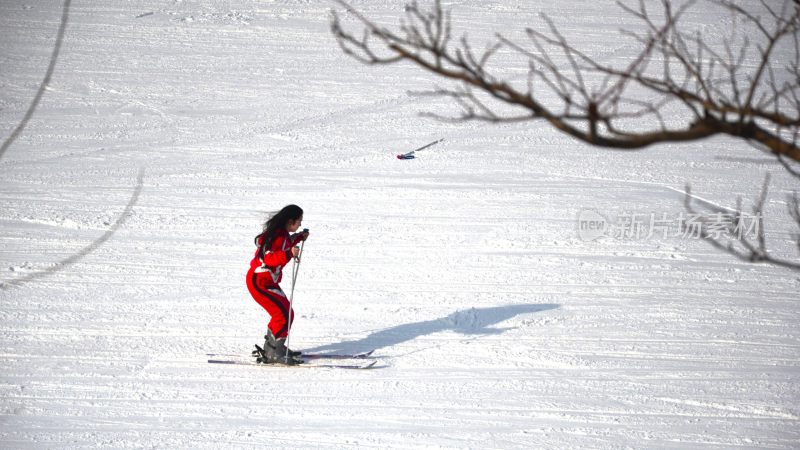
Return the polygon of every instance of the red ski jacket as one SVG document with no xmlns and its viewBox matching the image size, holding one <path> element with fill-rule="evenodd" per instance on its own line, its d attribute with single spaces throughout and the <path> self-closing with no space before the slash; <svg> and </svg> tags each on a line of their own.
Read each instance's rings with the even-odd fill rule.
<svg viewBox="0 0 800 450">
<path fill-rule="evenodd" d="M 284 229 L 278 229 L 271 244 L 266 250 L 262 260 L 260 257 L 260 248 L 263 238 L 258 239 L 258 247 L 250 264 L 250 271 L 259 274 L 269 274 L 271 278 L 272 283 L 277 284 L 282 280 L 282 268 L 291 261 L 292 257 L 291 248 L 295 246 L 302 239 L 303 233 L 297 233 L 290 236 L 288 232 Z"/>
</svg>

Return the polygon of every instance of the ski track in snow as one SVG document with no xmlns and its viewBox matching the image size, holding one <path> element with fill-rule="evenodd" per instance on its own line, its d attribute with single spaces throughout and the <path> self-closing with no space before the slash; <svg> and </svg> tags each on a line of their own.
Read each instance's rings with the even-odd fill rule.
<svg viewBox="0 0 800 450">
<path fill-rule="evenodd" d="M 688 180 L 695 195 L 720 206 L 733 206 L 737 196 L 755 197 L 767 170 L 773 175 L 766 227 L 780 254 L 792 256 L 791 220 L 785 213 L 785 194 L 797 187 L 778 165 L 742 144 L 716 138 L 687 146 L 667 145 L 632 153 L 591 150 L 537 123 L 495 126 L 441 123 L 418 117 L 418 111 L 454 111 L 446 102 L 406 95 L 435 85 L 437 81 L 409 66 L 368 68 L 342 56 L 328 30 L 330 3 L 315 1 L 73 2 L 56 68 L 35 113 L 0 161 L 0 282 L 13 282 L 47 270 L 48 276 L 0 293 L 0 447 L 9 448 L 265 448 L 796 448 L 800 438 L 800 341 L 797 325 L 799 277 L 787 270 L 737 261 L 692 238 L 582 241 L 577 234 L 577 212 L 589 208 L 613 217 L 628 211 L 675 215 L 683 211 L 683 187 Z M 371 371 L 304 370 L 207 364 L 206 353 L 247 354 L 265 331 L 266 315 L 248 296 L 243 277 L 264 213 L 290 202 L 303 206 L 311 233 L 298 279 L 292 345 L 312 351 L 357 352 L 373 349 L 387 368 Z M 62 3 L 35 1 L 0 5 L 0 136 L 8 137 L 26 113 L 52 55 Z M 545 10 L 579 45 L 623 61 L 635 54 L 632 45 L 612 43 L 622 17 L 612 4 L 585 1 L 563 4 L 465 1 L 452 2 L 454 25 L 478 41 L 499 28 L 521 31 Z M 397 24 L 403 1 L 353 2 L 381 23 Z M 710 21 L 700 4 L 687 17 L 713 35 L 726 27 L 724 19 Z M 445 142 L 407 162 L 393 156 L 444 136 Z M 137 200 L 121 222 L 120 213 L 131 200 L 132 174 L 146 167 Z M 55 271 L 56 264 L 83 252 L 83 257 Z"/>
</svg>

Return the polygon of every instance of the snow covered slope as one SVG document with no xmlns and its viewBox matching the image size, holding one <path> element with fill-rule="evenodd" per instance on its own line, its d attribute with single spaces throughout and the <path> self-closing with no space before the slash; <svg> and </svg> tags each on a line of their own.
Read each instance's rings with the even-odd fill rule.
<svg viewBox="0 0 800 450">
<path fill-rule="evenodd" d="M 449 111 L 446 102 L 407 95 L 437 82 L 411 66 L 369 68 L 343 57 L 329 31 L 330 2 L 314 0 L 72 1 L 61 51 L 49 86 L 23 132 L 0 160 L 0 314 L 0 448 L 158 447 L 163 448 L 797 448 L 800 437 L 800 340 L 797 273 L 740 262 L 691 237 L 665 236 L 585 241 L 578 236 L 578 212 L 589 208 L 612 218 L 634 213 L 675 218 L 683 211 L 681 191 L 687 181 L 702 198 L 731 207 L 738 196 L 755 197 L 766 172 L 773 174 L 767 221 L 769 237 L 791 256 L 791 220 L 785 213 L 785 194 L 797 186 L 778 165 L 741 143 L 720 139 L 624 154 L 584 147 L 540 124 L 490 125 L 440 123 L 417 116 L 423 110 Z M 367 371 L 305 370 L 207 364 L 207 353 L 247 353 L 265 332 L 266 315 L 248 296 L 243 277 L 265 214 L 291 202 L 303 206 L 310 233 L 298 279 L 293 347 L 321 351 L 375 350 L 385 368 Z M 32 0 L 0 4 L 0 136 L 4 141 L 21 121 L 47 70 L 61 17 L 61 2 Z M 612 1 L 545 2 L 464 0 L 452 2 L 454 24 L 478 40 L 496 30 L 523 30 L 544 10 L 580 44 L 624 61 L 636 49 L 614 44 L 622 18 Z M 375 20 L 396 25 L 404 2 L 385 0 L 353 2 Z M 712 32 L 727 22 L 708 15 L 700 3 L 689 17 Z M 441 137 L 447 140 L 407 162 L 393 156 Z"/>
</svg>

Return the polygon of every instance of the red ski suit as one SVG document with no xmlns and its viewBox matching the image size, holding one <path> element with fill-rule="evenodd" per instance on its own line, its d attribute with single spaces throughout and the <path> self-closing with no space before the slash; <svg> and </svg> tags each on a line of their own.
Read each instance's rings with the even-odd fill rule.
<svg viewBox="0 0 800 450">
<path fill-rule="evenodd" d="M 278 284 L 282 279 L 282 268 L 292 260 L 291 248 L 301 241 L 304 234 L 300 233 L 290 236 L 287 230 L 279 229 L 261 260 L 258 248 L 247 273 L 247 287 L 255 301 L 267 311 L 271 317 L 268 328 L 276 338 L 286 338 L 295 313 L 290 308 L 289 300 Z M 259 238 L 258 246 L 263 243 Z"/>
</svg>

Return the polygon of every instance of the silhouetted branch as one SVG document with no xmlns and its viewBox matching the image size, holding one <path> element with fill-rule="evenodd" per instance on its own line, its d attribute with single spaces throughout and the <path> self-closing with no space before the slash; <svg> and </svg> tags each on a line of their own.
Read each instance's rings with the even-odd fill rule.
<svg viewBox="0 0 800 450">
<path fill-rule="evenodd" d="M 750 262 L 763 262 L 795 270 L 800 270 L 800 260 L 791 260 L 774 257 L 768 249 L 764 223 L 764 207 L 767 197 L 770 178 L 767 174 L 760 195 L 752 209 L 752 214 L 743 213 L 741 197 L 737 199 L 737 206 L 735 210 L 724 209 L 709 204 L 705 205 L 706 213 L 699 213 L 692 205 L 693 197 L 690 186 L 686 185 L 685 208 L 697 219 L 692 222 L 691 226 L 697 226 L 692 230 L 687 230 L 688 224 L 681 224 L 685 231 L 696 231 L 699 236 L 713 246 L 742 260 Z M 798 228 L 798 233 L 794 236 L 798 252 L 800 255 L 800 204 L 798 200 L 798 195 L 796 191 L 789 199 L 789 212 Z M 750 238 L 747 233 L 754 230 L 756 234 L 755 238 Z"/>
<path fill-rule="evenodd" d="M 367 64 L 391 64 L 405 60 L 456 84 L 457 88 L 439 88 L 424 94 L 452 99 L 461 109 L 460 117 L 429 116 L 444 120 L 503 122 L 541 119 L 562 132 L 591 145 L 626 150 L 641 149 L 657 143 L 693 141 L 717 135 L 736 137 L 776 157 L 789 174 L 800 177 L 800 0 L 787 0 L 777 3 L 719 0 L 690 0 L 673 7 L 671 0 L 658 0 L 657 12 L 649 10 L 655 2 L 616 3 L 625 13 L 645 26 L 641 32 L 621 32 L 640 46 L 636 56 L 619 68 L 573 46 L 549 17 L 543 15 L 544 28 L 527 27 L 525 42 L 514 42 L 498 33 L 483 53 L 476 53 L 466 37 L 453 42 L 450 13 L 443 10 L 438 0 L 428 9 L 421 9 L 417 2 L 408 4 L 398 32 L 381 27 L 343 1 L 336 0 L 364 29 L 361 36 L 348 31 L 337 13 L 333 12 L 332 31 L 341 47 L 348 54 Z M 722 241 L 706 226 L 703 237 L 713 245 L 747 261 L 761 261 L 800 270 L 800 263 L 774 258 L 768 251 L 761 214 L 767 192 L 767 180 L 754 210 L 759 222 L 757 239 L 746 238 Z M 702 32 L 684 28 L 682 18 L 698 1 L 706 1 L 731 16 L 733 25 L 721 39 L 712 42 Z M 496 75 L 492 57 L 503 48 L 523 57 L 528 70 L 522 89 Z M 732 229 L 743 226 L 748 217 L 741 211 L 741 200 L 731 222 Z M 800 228 L 796 194 L 790 212 Z M 512 106 L 518 113 L 497 113 L 498 105 Z M 688 190 L 685 207 L 693 212 Z"/>
<path fill-rule="evenodd" d="M 800 149 L 797 138 L 800 127 L 800 38 L 800 3 L 785 0 L 779 9 L 761 2 L 758 10 L 725 0 L 709 0 L 716 6 L 736 17 L 738 25 L 722 42 L 710 43 L 699 32 L 683 31 L 681 18 L 697 1 L 688 1 L 674 8 L 669 0 L 660 0 L 661 16 L 649 11 L 644 0 L 633 6 L 618 2 L 622 10 L 646 25 L 643 33 L 623 32 L 641 44 L 640 52 L 622 68 L 603 63 L 572 45 L 549 17 L 543 15 L 544 29 L 527 28 L 528 43 L 515 43 L 499 34 L 483 53 L 475 53 L 465 36 L 453 45 L 450 14 L 436 0 L 429 9 L 423 9 L 415 2 L 407 5 L 404 19 L 396 32 L 377 25 L 344 2 L 338 3 L 363 26 L 363 35 L 348 32 L 334 11 L 332 30 L 341 48 L 348 54 L 367 64 L 390 64 L 407 60 L 433 73 L 479 91 L 502 103 L 526 110 L 525 114 L 504 115 L 494 112 L 494 105 L 476 101 L 475 95 L 465 99 L 458 91 L 443 89 L 438 91 L 442 96 L 461 100 L 458 105 L 470 104 L 459 120 L 516 121 L 523 117 L 533 120 L 545 120 L 560 131 L 592 145 L 622 149 L 640 149 L 657 143 L 690 141 L 721 134 L 757 142 L 777 156 L 800 162 Z M 505 47 L 529 59 L 526 90 L 520 90 L 495 75 L 490 63 L 493 55 Z M 682 120 L 682 125 L 668 125 L 664 119 L 668 105 L 680 105 L 682 111 L 669 110 L 669 117 Z M 641 97 L 641 88 L 656 96 L 647 104 L 629 99 Z M 777 72 L 787 72 L 791 81 L 778 82 Z M 775 55 L 780 46 L 794 50 Z M 555 62 L 554 54 L 563 57 L 567 63 Z M 755 59 L 755 66 L 743 64 Z"/>
</svg>

